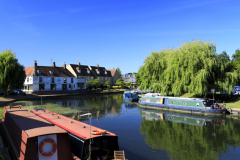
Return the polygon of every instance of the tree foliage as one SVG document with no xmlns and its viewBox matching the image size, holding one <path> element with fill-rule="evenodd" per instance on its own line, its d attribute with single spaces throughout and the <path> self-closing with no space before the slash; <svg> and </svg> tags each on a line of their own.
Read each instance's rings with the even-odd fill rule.
<svg viewBox="0 0 240 160">
<path fill-rule="evenodd" d="M 121 72 L 120 68 L 117 68 L 116 70 L 118 73 L 121 78 Z"/>
<path fill-rule="evenodd" d="M 102 84 L 102 83 L 99 79 L 95 79 L 92 81 L 92 85 L 96 88 Z"/>
<path fill-rule="evenodd" d="M 216 48 L 215 44 L 208 41 L 202 43 L 200 39 L 190 42 L 186 43 L 182 43 L 182 46 L 176 49 L 172 48 L 164 49 L 157 52 L 151 52 L 151 55 L 146 57 L 144 61 L 144 65 L 140 67 L 136 78 L 138 82 L 141 82 L 140 88 L 145 89 L 149 88 L 150 89 L 158 90 L 164 95 L 173 95 L 178 96 L 184 93 L 192 93 L 196 95 L 205 95 L 213 88 L 217 90 L 223 91 L 228 90 L 230 93 L 233 86 L 239 83 L 239 72 L 230 65 L 231 71 L 227 70 L 227 65 L 221 61 L 218 57 L 216 53 Z"/>
<path fill-rule="evenodd" d="M 224 63 L 230 62 L 229 54 L 228 56 L 226 52 L 227 51 L 223 51 L 222 53 L 218 55 L 219 60 L 223 62 Z"/>
<path fill-rule="evenodd" d="M 122 78 L 121 78 L 117 80 L 116 83 L 117 85 L 121 86 L 122 89 L 125 85 L 125 83 Z"/>
<path fill-rule="evenodd" d="M 18 89 L 22 89 L 26 76 L 24 69 L 24 66 L 19 63 L 18 64 L 18 59 L 16 59 L 15 54 L 10 50 L 4 50 L 0 55 L 0 89 L 3 90 L 5 95 L 6 95 L 8 89 L 11 90 Z"/>
</svg>

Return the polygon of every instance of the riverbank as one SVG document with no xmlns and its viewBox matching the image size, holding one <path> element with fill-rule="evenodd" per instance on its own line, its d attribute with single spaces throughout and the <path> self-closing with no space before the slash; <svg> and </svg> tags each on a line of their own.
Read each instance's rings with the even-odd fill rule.
<svg viewBox="0 0 240 160">
<path fill-rule="evenodd" d="M 18 101 L 36 100 L 47 99 L 54 99 L 67 97 L 72 96 L 80 96 L 97 95 L 115 94 L 123 93 L 125 91 L 101 91 L 97 92 L 93 92 L 79 93 L 74 92 L 60 93 L 48 92 L 44 93 L 44 92 L 37 94 L 26 94 L 25 96 L 21 95 L 12 95 L 5 97 L 0 97 L 0 107 L 2 107 L 8 105 L 13 102 Z"/>
</svg>

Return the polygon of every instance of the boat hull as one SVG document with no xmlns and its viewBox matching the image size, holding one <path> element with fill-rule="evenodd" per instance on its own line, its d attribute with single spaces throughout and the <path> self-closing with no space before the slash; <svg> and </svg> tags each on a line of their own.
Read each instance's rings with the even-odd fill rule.
<svg viewBox="0 0 240 160">
<path fill-rule="evenodd" d="M 138 102 L 138 99 L 125 98 L 124 97 L 124 101 L 127 102 Z"/>
<path fill-rule="evenodd" d="M 143 102 L 139 101 L 140 107 L 149 108 L 160 109 L 173 111 L 182 112 L 198 114 L 216 115 L 221 115 L 226 114 L 226 110 L 225 108 L 223 109 L 204 109 L 189 107 L 186 106 L 186 107 L 174 105 L 159 104 L 147 102 Z"/>
</svg>

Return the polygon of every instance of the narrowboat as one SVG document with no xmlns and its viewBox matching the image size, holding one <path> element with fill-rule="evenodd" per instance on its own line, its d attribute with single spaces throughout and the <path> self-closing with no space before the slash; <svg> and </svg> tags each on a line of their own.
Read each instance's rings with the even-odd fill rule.
<svg viewBox="0 0 240 160">
<path fill-rule="evenodd" d="M 131 91 L 124 91 L 123 98 L 125 102 L 138 102 L 139 98 L 138 100 L 138 94 Z"/>
<path fill-rule="evenodd" d="M 141 110 L 140 113 L 142 117 L 147 118 L 145 119 L 151 121 L 155 120 L 159 120 L 170 121 L 174 123 L 180 123 L 188 125 L 192 125 L 201 127 L 206 126 L 214 125 L 215 126 L 223 126 L 225 125 L 225 121 L 223 118 L 213 117 L 200 116 L 192 115 L 179 114 L 166 112 L 160 112 L 162 113 L 157 112 Z"/>
<path fill-rule="evenodd" d="M 45 159 L 52 160 L 81 160 L 77 156 L 73 155 L 71 151 L 70 144 L 67 131 L 41 118 L 30 112 L 21 106 L 8 106 L 4 108 L 2 123 L 2 128 L 3 137 L 2 135 L 3 141 L 5 146 L 8 146 L 11 156 L 13 160 L 47 160 Z"/>
<path fill-rule="evenodd" d="M 72 119 L 47 110 L 35 109 L 36 110 L 31 110 L 32 113 L 61 128 L 68 132 L 68 136 L 70 141 L 70 145 L 73 153 L 74 154 L 82 160 L 86 160 L 90 157 L 95 160 L 110 160 L 114 158 L 114 151 L 118 151 L 119 150 L 118 141 L 118 136 L 115 134 L 105 130 L 95 127 L 79 121 L 75 120 Z"/>
<path fill-rule="evenodd" d="M 148 93 L 139 100 L 139 103 L 141 107 L 147 107 L 161 109 L 165 109 L 173 111 L 187 112 L 199 114 L 204 114 L 221 115 L 226 113 L 226 105 L 224 104 L 219 104 L 213 99 L 205 100 L 207 99 L 199 98 L 187 98 L 177 97 L 161 96 L 157 94 L 152 93 Z"/>
</svg>

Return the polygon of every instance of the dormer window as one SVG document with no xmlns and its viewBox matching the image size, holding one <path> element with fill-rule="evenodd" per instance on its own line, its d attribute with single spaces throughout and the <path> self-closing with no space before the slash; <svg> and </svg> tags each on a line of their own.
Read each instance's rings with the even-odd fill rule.
<svg viewBox="0 0 240 160">
<path fill-rule="evenodd" d="M 106 76 L 107 75 L 107 71 L 105 71 Z"/>
<path fill-rule="evenodd" d="M 53 75 L 53 71 L 49 71 L 50 74 Z"/>
<path fill-rule="evenodd" d="M 98 74 L 100 74 L 100 71 L 97 71 Z"/>
<path fill-rule="evenodd" d="M 40 76 L 41 75 L 41 71 L 39 70 L 37 70 L 37 72 Z"/>
<path fill-rule="evenodd" d="M 80 73 L 81 73 L 81 69 L 80 71 L 79 67 L 76 67 L 77 72 Z"/>
<path fill-rule="evenodd" d="M 87 74 L 90 74 L 90 70 L 86 71 L 89 73 Z"/>
</svg>

